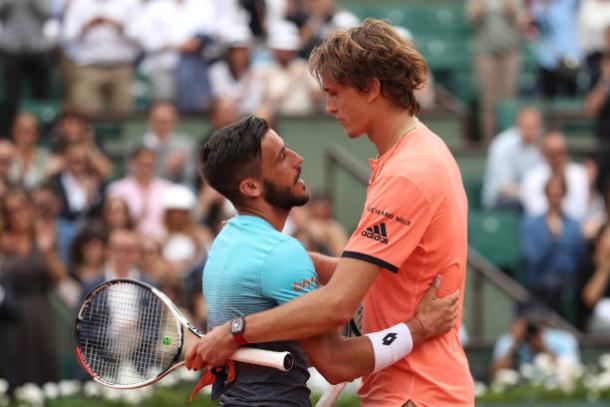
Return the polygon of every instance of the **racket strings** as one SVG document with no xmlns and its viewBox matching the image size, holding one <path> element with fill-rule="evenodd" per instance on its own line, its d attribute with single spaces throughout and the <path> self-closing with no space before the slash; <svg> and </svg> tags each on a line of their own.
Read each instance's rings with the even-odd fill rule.
<svg viewBox="0 0 610 407">
<path fill-rule="evenodd" d="M 82 317 L 77 328 L 78 333 L 77 344 L 89 369 L 101 380 L 117 385 L 133 385 L 153 378 L 170 367 L 181 348 L 180 328 L 175 317 L 153 292 L 136 284 L 125 282 L 111 285 L 97 293 L 82 313 Z"/>
</svg>

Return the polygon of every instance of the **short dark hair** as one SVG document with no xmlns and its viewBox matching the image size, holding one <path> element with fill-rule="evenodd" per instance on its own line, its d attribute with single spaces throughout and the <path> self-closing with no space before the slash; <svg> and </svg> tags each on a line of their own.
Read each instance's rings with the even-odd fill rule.
<svg viewBox="0 0 610 407">
<path fill-rule="evenodd" d="M 254 116 L 249 116 L 215 131 L 201 148 L 199 155 L 201 174 L 210 185 L 234 204 L 240 203 L 241 199 L 239 189 L 239 184 L 245 177 L 259 177 L 261 170 L 261 141 L 269 129 L 269 124 L 265 119 Z"/>
<path fill-rule="evenodd" d="M 93 224 L 86 225 L 75 237 L 70 247 L 70 258 L 72 265 L 78 266 L 84 264 L 84 246 L 93 241 L 98 241 L 102 243 L 104 247 L 107 245 L 108 239 L 108 231 L 100 224 L 91 223 Z"/>
</svg>

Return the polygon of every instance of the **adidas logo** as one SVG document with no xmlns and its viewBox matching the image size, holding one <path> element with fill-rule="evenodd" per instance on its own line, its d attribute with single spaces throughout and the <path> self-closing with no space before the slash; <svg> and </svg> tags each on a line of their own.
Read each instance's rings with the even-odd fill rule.
<svg viewBox="0 0 610 407">
<path fill-rule="evenodd" d="M 388 244 L 388 237 L 386 229 L 386 223 L 380 223 L 380 224 L 369 227 L 361 232 L 362 236 L 378 241 L 383 244 Z"/>
</svg>

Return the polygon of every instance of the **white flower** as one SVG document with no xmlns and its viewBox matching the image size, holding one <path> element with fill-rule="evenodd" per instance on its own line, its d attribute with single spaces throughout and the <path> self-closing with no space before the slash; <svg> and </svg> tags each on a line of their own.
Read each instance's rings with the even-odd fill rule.
<svg viewBox="0 0 610 407">
<path fill-rule="evenodd" d="M 530 379 L 534 377 L 535 373 L 535 369 L 533 365 L 529 363 L 524 363 L 520 368 L 520 373 L 524 378 L 529 380 Z"/>
<path fill-rule="evenodd" d="M 52 382 L 49 382 L 44 384 L 42 388 L 45 396 L 45 398 L 52 400 L 56 399 L 59 395 L 59 389 L 57 384 Z"/>
<path fill-rule="evenodd" d="M 545 353 L 539 353 L 534 359 L 534 364 L 538 370 L 539 369 L 542 374 L 547 375 L 551 375 L 554 370 L 554 363 L 553 359 L 549 354 Z"/>
<path fill-rule="evenodd" d="M 0 395 L 5 395 L 8 390 L 9 385 L 7 380 L 0 378 Z"/>
<path fill-rule="evenodd" d="M 85 396 L 85 397 L 89 398 L 98 397 L 102 395 L 103 391 L 103 386 L 93 381 L 87 381 L 83 386 L 83 392 Z"/>
<path fill-rule="evenodd" d="M 112 401 L 117 401 L 121 399 L 123 390 L 107 387 L 103 387 L 102 393 L 102 397 L 107 400 Z"/>
<path fill-rule="evenodd" d="M 184 369 L 179 369 L 179 372 L 173 374 L 178 374 L 180 380 L 183 381 L 194 381 L 198 380 L 200 373 L 194 370 Z"/>
<path fill-rule="evenodd" d="M 44 405 L 44 395 L 43 390 L 36 385 L 32 383 L 27 383 L 15 390 L 15 396 L 16 400 L 24 402 L 36 407 L 40 406 L 41 407 Z"/>
<path fill-rule="evenodd" d="M 490 388 L 493 393 L 502 393 L 505 391 L 506 387 L 506 386 L 500 384 L 494 383 L 493 382 Z"/>
<path fill-rule="evenodd" d="M 59 391 L 60 395 L 65 397 L 67 396 L 71 396 L 78 393 L 80 390 L 80 382 L 77 380 L 62 380 L 59 384 Z"/>
<path fill-rule="evenodd" d="M 597 376 L 596 385 L 596 389 L 603 391 L 609 389 L 610 389 L 610 370 L 606 370 L 599 375 Z"/>
<path fill-rule="evenodd" d="M 610 353 L 606 353 L 600 356 L 598 361 L 600 366 L 604 369 L 606 370 L 610 370 Z"/>
<path fill-rule="evenodd" d="M 494 380 L 494 384 L 502 386 L 511 386 L 517 384 L 519 380 L 519 374 L 515 370 L 509 369 L 503 369 L 498 371 L 496 375 Z"/>
<path fill-rule="evenodd" d="M 140 403 L 144 398 L 144 397 L 141 392 L 140 393 L 137 389 L 135 390 L 128 390 L 123 392 L 123 399 L 127 404 L 136 405 Z"/>
<path fill-rule="evenodd" d="M 475 397 L 480 397 L 484 395 L 486 393 L 487 389 L 486 385 L 484 383 L 477 381 L 475 381 L 474 386 L 474 391 Z"/>
</svg>

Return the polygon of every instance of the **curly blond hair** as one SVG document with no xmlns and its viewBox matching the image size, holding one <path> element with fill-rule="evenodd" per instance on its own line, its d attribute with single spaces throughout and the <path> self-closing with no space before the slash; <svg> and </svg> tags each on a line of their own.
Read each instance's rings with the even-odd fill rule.
<svg viewBox="0 0 610 407">
<path fill-rule="evenodd" d="M 374 78 L 379 79 L 382 94 L 413 115 L 419 112 L 420 106 L 415 97 L 414 91 L 422 87 L 427 77 L 428 68 L 424 58 L 410 41 L 404 38 L 386 22 L 378 19 L 368 18 L 359 26 L 346 31 L 342 30 L 333 32 L 321 45 L 314 49 L 309 59 L 309 66 L 312 73 L 321 84 L 323 79 L 329 79 L 344 85 L 352 86 L 361 91 L 366 91 L 370 80 Z"/>
</svg>

